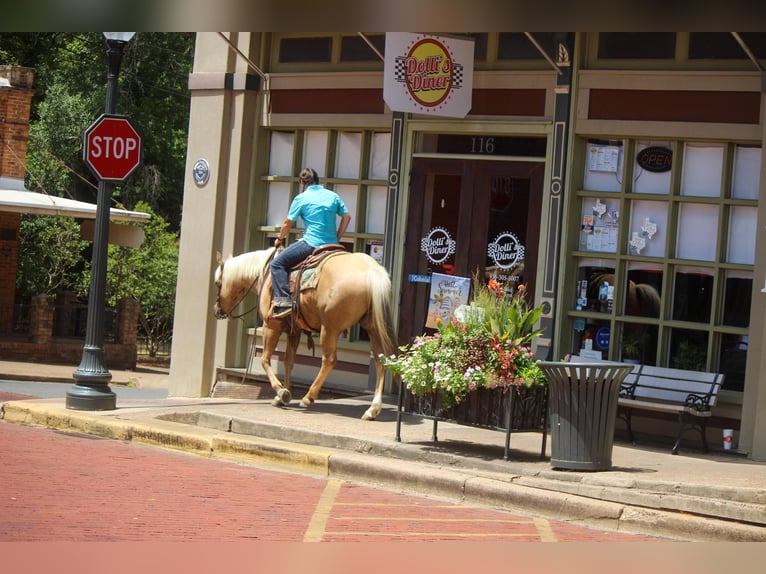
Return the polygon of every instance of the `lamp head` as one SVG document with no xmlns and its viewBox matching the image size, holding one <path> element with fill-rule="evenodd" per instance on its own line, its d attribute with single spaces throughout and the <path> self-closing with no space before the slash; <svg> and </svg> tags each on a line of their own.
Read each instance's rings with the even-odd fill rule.
<svg viewBox="0 0 766 574">
<path fill-rule="evenodd" d="M 135 34 L 135 32 L 103 32 L 104 37 L 109 41 L 113 41 L 126 42 L 130 41 Z"/>
</svg>

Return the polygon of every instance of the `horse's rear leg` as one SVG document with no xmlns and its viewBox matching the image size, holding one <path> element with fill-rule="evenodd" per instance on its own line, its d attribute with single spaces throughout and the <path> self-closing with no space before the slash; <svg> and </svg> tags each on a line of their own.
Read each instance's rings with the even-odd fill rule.
<svg viewBox="0 0 766 574">
<path fill-rule="evenodd" d="M 272 388 L 276 394 L 276 396 L 272 403 L 275 406 L 280 406 L 289 405 L 291 398 L 291 393 L 289 389 L 289 372 L 287 362 L 290 346 L 288 337 L 288 351 L 285 359 L 286 385 L 282 385 L 271 366 L 270 360 L 276 348 L 281 334 L 281 330 L 270 328 L 265 325 L 263 330 L 264 336 L 264 345 L 261 360 L 262 367 L 268 378 Z M 294 358 L 294 348 L 293 350 L 293 360 Z"/>
<path fill-rule="evenodd" d="M 322 348 L 322 361 L 319 373 L 317 374 L 308 391 L 301 401 L 301 405 L 305 407 L 310 407 L 318 397 L 321 389 L 326 379 L 336 364 L 337 358 L 337 342 L 339 334 L 335 334 L 330 336 L 323 330 L 320 336 L 320 344 Z"/>
<path fill-rule="evenodd" d="M 382 348 L 379 339 L 371 328 L 368 333 L 370 339 L 371 349 L 371 355 L 374 360 L 376 375 L 376 381 L 374 394 L 372 402 L 370 406 L 365 412 L 362 417 L 363 420 L 376 420 L 381 411 L 382 407 L 382 400 L 384 384 L 384 379 L 385 371 L 379 357 L 382 351 Z"/>
</svg>

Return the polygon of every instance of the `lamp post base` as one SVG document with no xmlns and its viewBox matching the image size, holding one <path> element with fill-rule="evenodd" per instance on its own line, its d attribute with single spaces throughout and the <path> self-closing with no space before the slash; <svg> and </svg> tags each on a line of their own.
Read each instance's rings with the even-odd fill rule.
<svg viewBox="0 0 766 574">
<path fill-rule="evenodd" d="M 108 385 L 99 388 L 76 384 L 66 393 L 66 408 L 72 410 L 94 411 L 107 410 L 114 410 L 116 407 L 116 394 L 109 389 Z"/>
<path fill-rule="evenodd" d="M 73 375 L 75 383 L 67 393 L 65 405 L 67 409 L 92 411 L 101 410 L 114 410 L 116 406 L 116 394 L 110 389 L 109 385 L 112 375 L 104 366 L 102 349 L 96 346 L 86 345 L 80 365 Z"/>
</svg>

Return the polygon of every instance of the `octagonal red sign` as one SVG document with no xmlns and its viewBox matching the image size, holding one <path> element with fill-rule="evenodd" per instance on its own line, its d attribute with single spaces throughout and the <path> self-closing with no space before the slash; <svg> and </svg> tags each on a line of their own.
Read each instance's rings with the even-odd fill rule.
<svg viewBox="0 0 766 574">
<path fill-rule="evenodd" d="M 98 178 L 103 180 L 122 182 L 136 169 L 140 166 L 142 158 L 142 141 L 139 133 L 127 118 L 123 117 L 103 114 L 85 131 L 84 161 Z"/>
</svg>

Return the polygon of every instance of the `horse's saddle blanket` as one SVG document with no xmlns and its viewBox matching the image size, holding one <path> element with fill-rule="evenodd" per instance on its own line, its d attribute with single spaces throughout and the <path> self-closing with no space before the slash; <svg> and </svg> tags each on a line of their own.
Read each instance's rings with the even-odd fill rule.
<svg viewBox="0 0 766 574">
<path fill-rule="evenodd" d="M 300 291 L 316 288 L 320 275 L 324 263 L 332 257 L 348 253 L 344 247 L 340 245 L 332 245 L 319 248 L 310 256 L 291 270 L 290 277 L 290 290 L 293 294 L 296 289 L 296 284 L 300 286 Z"/>
</svg>

